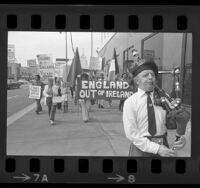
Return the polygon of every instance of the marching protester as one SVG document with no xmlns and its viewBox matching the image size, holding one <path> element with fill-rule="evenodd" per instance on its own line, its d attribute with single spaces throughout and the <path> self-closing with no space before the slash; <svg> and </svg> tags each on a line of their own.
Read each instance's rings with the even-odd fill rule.
<svg viewBox="0 0 200 188">
<path fill-rule="evenodd" d="M 62 100 L 63 104 L 63 111 L 64 113 L 68 112 L 68 95 L 69 91 L 68 90 L 67 83 L 66 82 L 62 82 L 61 87 Z"/>
<path fill-rule="evenodd" d="M 61 98 L 59 92 L 60 84 L 58 79 L 55 83 L 53 79 L 54 78 L 50 78 L 48 81 L 48 85 L 46 85 L 43 93 L 46 98 L 46 103 L 48 107 L 48 112 L 51 125 L 54 125 L 56 110 L 57 106 L 58 105 L 56 104 L 61 102 Z"/>
<path fill-rule="evenodd" d="M 52 106 L 53 91 L 53 78 L 49 78 L 48 80 L 48 84 L 46 85 L 45 86 L 43 93 L 43 95 L 45 96 L 45 100 L 47 101 L 45 101 L 48 108 L 48 112 L 49 118 L 50 118 Z"/>
<path fill-rule="evenodd" d="M 148 156 L 155 157 L 159 156 L 166 157 L 176 157 L 176 150 L 180 150 L 186 144 L 186 140 L 183 134 L 179 140 L 174 142 L 172 150 L 170 149 L 168 144 L 167 137 L 167 128 L 171 126 L 167 125 L 170 123 L 181 123 L 185 127 L 189 120 L 190 115 L 185 109 L 175 110 L 171 117 L 162 106 L 154 104 L 156 98 L 154 98 L 156 82 L 158 75 L 158 68 L 156 64 L 152 61 L 148 61 L 144 62 L 140 62 L 136 63 L 132 71 L 133 77 L 138 89 L 136 93 L 135 93 L 125 101 L 124 105 L 123 114 L 123 120 L 124 128 L 126 136 L 131 142 L 129 153 L 129 156 Z M 170 119 L 175 121 L 167 121 Z"/>
<path fill-rule="evenodd" d="M 86 124 L 89 120 L 89 112 L 91 105 L 91 100 L 89 99 L 79 99 L 80 107 L 81 105 L 82 115 L 83 120 Z M 89 75 L 85 73 L 83 73 L 81 77 L 82 80 L 89 80 Z"/>
<path fill-rule="evenodd" d="M 137 89 L 135 86 L 133 77 L 132 72 L 134 68 L 137 63 L 141 63 L 145 61 L 145 60 L 140 58 L 138 50 L 134 49 L 133 48 L 132 53 L 133 61 L 129 67 L 128 71 L 129 70 L 127 77 L 127 79 L 131 88 L 135 93 Z"/>
<path fill-rule="evenodd" d="M 103 99 L 99 99 L 97 100 L 98 106 L 98 108 L 104 108 L 104 104 L 103 106 L 104 103 L 104 100 Z M 104 74 L 101 74 L 99 78 L 98 79 L 99 81 L 103 81 L 104 79 Z"/>
<path fill-rule="evenodd" d="M 40 79 L 40 75 L 35 75 L 35 82 L 32 84 L 35 86 L 41 86 L 41 92 L 40 99 L 35 99 L 36 101 L 36 110 L 35 111 L 37 115 L 40 114 L 38 113 L 42 111 L 42 107 L 40 101 L 41 103 L 42 93 L 44 89 L 44 84 Z"/>
<path fill-rule="evenodd" d="M 59 86 L 58 89 L 58 96 L 62 97 L 60 96 L 62 96 L 61 91 L 61 87 L 60 83 L 61 85 L 59 78 L 55 77 L 54 79 L 55 85 Z M 57 104 L 57 109 L 61 111 L 62 109 L 62 104 L 63 103 L 59 102 Z"/>
<path fill-rule="evenodd" d="M 72 86 L 70 86 L 71 96 L 73 100 L 74 94 L 74 90 Z"/>
<path fill-rule="evenodd" d="M 133 62 L 129 65 L 128 70 L 128 72 L 122 74 L 121 81 L 127 81 L 129 83 L 130 87 L 131 88 L 133 92 L 137 92 L 136 91 L 137 88 L 135 86 L 132 73 L 131 73 L 136 63 L 141 62 L 139 61 L 143 61 L 139 56 L 139 52 L 135 49 L 134 49 L 130 52 L 132 52 Z M 125 99 L 121 99 L 119 105 L 119 109 L 122 113 L 123 110 L 123 107 Z"/>
<path fill-rule="evenodd" d="M 123 112 L 123 107 L 125 99 L 121 99 L 119 103 L 119 111 Z M 125 73 L 123 73 L 121 77 L 121 81 L 128 81 L 128 75 Z"/>
</svg>

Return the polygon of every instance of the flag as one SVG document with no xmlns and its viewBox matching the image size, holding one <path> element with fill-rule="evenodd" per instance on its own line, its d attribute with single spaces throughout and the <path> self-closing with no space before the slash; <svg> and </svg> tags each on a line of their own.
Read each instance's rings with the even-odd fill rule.
<svg viewBox="0 0 200 188">
<path fill-rule="evenodd" d="M 78 49 L 77 47 L 76 50 L 76 51 L 73 59 L 70 68 L 67 78 L 67 82 L 71 83 L 70 84 L 70 86 L 74 87 L 75 85 L 76 80 L 77 76 L 77 75 L 81 75 L 82 73 L 81 65 L 80 60 Z"/>
<path fill-rule="evenodd" d="M 109 71 L 108 76 L 108 80 L 113 81 L 115 81 L 116 77 L 119 73 L 119 69 L 117 59 L 115 47 L 114 49 L 113 58 L 111 59 Z"/>
<path fill-rule="evenodd" d="M 101 70 L 104 71 L 105 65 L 105 56 L 102 60 L 102 66 Z"/>
</svg>

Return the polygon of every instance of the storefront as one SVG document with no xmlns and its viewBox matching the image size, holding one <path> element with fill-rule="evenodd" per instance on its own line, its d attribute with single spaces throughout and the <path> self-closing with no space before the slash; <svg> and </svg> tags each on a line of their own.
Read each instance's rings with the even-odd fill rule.
<svg viewBox="0 0 200 188">
<path fill-rule="evenodd" d="M 120 75 L 128 70 L 128 65 L 132 60 L 131 49 L 137 49 L 141 55 L 141 58 L 154 60 L 157 65 L 158 65 L 160 73 L 158 82 L 159 86 L 167 92 L 171 93 L 175 85 L 175 81 L 173 71 L 175 67 L 180 67 L 179 83 L 180 81 L 181 94 L 182 102 L 186 107 L 191 108 L 192 74 L 192 34 L 184 33 L 116 33 L 99 51 L 99 57 L 102 57 L 104 60 L 104 70 L 105 78 L 108 73 L 109 69 L 109 64 L 112 58 L 114 48 L 116 49 L 117 59 L 119 67 Z"/>
<path fill-rule="evenodd" d="M 180 95 L 183 104 L 189 107 L 191 106 L 192 76 L 192 34 L 188 34 L 186 33 L 182 34 L 176 33 L 154 33 L 145 38 L 141 42 L 142 54 L 142 58 L 147 59 L 153 59 L 159 67 L 160 72 L 159 77 L 159 81 L 160 87 L 166 91 L 166 92 L 171 93 L 175 86 L 176 79 L 173 73 L 174 68 L 179 67 L 180 69 L 180 81 L 179 79 L 181 91 Z"/>
</svg>

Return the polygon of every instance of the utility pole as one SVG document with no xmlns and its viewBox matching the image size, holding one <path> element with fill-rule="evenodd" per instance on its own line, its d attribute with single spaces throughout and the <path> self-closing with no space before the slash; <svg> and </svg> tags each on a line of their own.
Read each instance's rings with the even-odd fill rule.
<svg viewBox="0 0 200 188">
<path fill-rule="evenodd" d="M 68 59 L 67 46 L 67 32 L 65 32 L 65 44 L 66 50 L 65 48 L 66 52 L 66 80 L 67 82 L 67 77 L 69 72 L 68 65 Z"/>
<path fill-rule="evenodd" d="M 67 60 L 67 54 L 68 56 L 67 51 L 67 32 L 65 32 L 66 44 L 66 62 Z"/>
</svg>

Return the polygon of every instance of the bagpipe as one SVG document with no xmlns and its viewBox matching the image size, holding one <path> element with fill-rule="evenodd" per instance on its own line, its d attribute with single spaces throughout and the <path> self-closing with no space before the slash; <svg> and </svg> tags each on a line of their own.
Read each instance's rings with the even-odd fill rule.
<svg viewBox="0 0 200 188">
<path fill-rule="evenodd" d="M 162 89 L 160 88 L 156 85 L 154 89 L 154 99 L 155 105 L 158 105 L 162 107 L 166 110 L 167 114 L 168 122 L 168 124 L 166 125 L 168 129 L 176 129 L 176 142 L 183 135 L 185 134 L 186 128 L 187 125 L 190 119 L 190 114 L 181 104 L 181 97 L 180 78 L 180 68 L 178 67 L 173 68 L 175 69 L 169 70 L 160 71 L 157 73 L 162 74 L 169 74 L 169 73 L 173 75 L 173 88 L 172 93 L 173 97 L 172 97 L 166 92 Z"/>
</svg>

